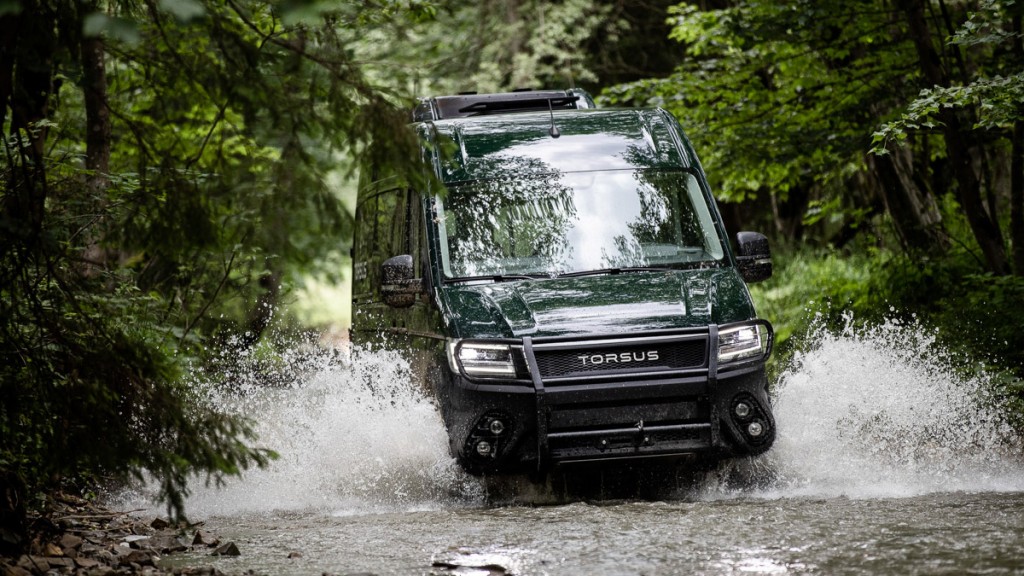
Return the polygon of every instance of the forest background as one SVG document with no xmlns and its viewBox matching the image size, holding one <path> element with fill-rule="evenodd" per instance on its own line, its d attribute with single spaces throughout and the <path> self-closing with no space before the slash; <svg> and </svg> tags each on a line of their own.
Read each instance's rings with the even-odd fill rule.
<svg viewBox="0 0 1024 576">
<path fill-rule="evenodd" d="M 172 513 L 180 514 L 194 473 L 220 479 L 275 457 L 253 438 L 249 425 L 205 402 L 186 376 L 194 369 L 231 371 L 224 347 L 272 358 L 283 341 L 268 332 L 319 332 L 343 325 L 356 166 L 370 157 L 409 171 L 417 152 L 407 113 L 416 96 L 472 90 L 583 87 L 604 106 L 659 105 L 677 115 L 700 154 L 730 231 L 759 230 L 771 236 L 777 275 L 752 289 L 760 314 L 775 323 L 780 341 L 774 370 L 780 370 L 811 327 L 888 321 L 909 323 L 936 340 L 935 347 L 960 357 L 959 370 L 985 372 L 995 398 L 1018 423 L 1024 411 L 1024 335 L 1019 314 L 1024 307 L 1024 4 L 1014 0 L 709 0 L 685 2 L 658 0 L 359 0 L 0 0 L 0 125 L 5 136 L 0 162 L 0 387 L 0 547 L 21 547 L 26 515 L 55 490 L 85 490 L 151 473 Z"/>
</svg>

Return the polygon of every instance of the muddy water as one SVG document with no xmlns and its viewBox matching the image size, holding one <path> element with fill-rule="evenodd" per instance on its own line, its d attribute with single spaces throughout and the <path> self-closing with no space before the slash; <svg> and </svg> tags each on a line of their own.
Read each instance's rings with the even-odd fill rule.
<svg viewBox="0 0 1024 576">
<path fill-rule="evenodd" d="M 252 570 L 261 574 L 689 574 L 1024 574 L 1024 468 L 1021 445 L 986 394 L 986 374 L 962 377 L 918 326 L 887 325 L 870 330 L 817 333 L 777 384 L 775 399 L 779 438 L 769 454 L 690 477 L 656 500 L 587 500 L 540 506 L 489 502 L 480 481 L 462 474 L 446 454 L 444 429 L 430 403 L 409 388 L 402 362 L 387 352 L 365 353 L 344 362 L 301 360 L 302 376 L 287 386 L 269 389 L 254 382 L 242 399 L 218 399 L 259 420 L 263 441 L 283 454 L 270 470 L 253 472 L 221 489 L 199 488 L 187 504 L 190 515 L 243 551 L 239 558 L 212 558 L 201 552 L 169 558 L 173 565 L 213 565 L 230 575 Z M 543 486 L 531 494 L 535 501 L 545 497 Z"/>
</svg>

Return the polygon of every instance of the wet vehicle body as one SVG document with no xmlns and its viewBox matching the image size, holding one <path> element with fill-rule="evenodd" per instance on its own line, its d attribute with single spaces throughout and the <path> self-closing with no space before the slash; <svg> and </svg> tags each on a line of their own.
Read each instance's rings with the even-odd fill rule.
<svg viewBox="0 0 1024 576">
<path fill-rule="evenodd" d="M 431 184 L 412 186 L 396 178 L 364 176 L 360 191 L 354 247 L 352 340 L 358 345 L 381 344 L 406 351 L 415 374 L 436 401 L 449 434 L 451 452 L 466 470 L 479 474 L 541 473 L 584 462 L 604 466 L 685 459 L 705 462 L 765 452 L 776 438 L 765 367 L 773 339 L 771 324 L 757 318 L 745 283 L 771 276 L 769 244 L 760 233 L 738 232 L 733 251 L 700 163 L 676 120 L 662 109 L 601 109 L 584 93 L 572 90 L 436 97 L 423 100 L 414 115 Z"/>
</svg>

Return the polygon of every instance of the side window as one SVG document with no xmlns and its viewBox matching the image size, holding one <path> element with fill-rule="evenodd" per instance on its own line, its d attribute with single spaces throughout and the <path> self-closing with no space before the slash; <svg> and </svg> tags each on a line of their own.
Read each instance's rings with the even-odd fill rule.
<svg viewBox="0 0 1024 576">
<path fill-rule="evenodd" d="M 353 284 L 352 289 L 354 295 L 367 294 L 370 290 L 369 270 L 372 248 L 376 241 L 378 220 L 376 216 L 378 195 L 374 194 L 360 200 L 357 206 L 355 220 L 355 228 L 353 242 Z"/>
<path fill-rule="evenodd" d="M 410 254 L 408 234 L 409 227 L 410 209 L 408 200 L 409 195 L 407 190 L 393 190 L 386 193 L 387 199 L 387 224 L 382 231 L 386 235 L 380 237 L 381 244 L 386 247 L 387 254 L 383 255 L 384 259 L 403 254 Z M 384 209 L 380 210 L 383 216 Z"/>
<path fill-rule="evenodd" d="M 356 232 L 354 240 L 353 293 L 365 295 L 380 288 L 381 264 L 388 258 L 403 254 L 414 255 L 415 274 L 419 274 L 421 266 L 419 252 L 421 229 L 418 196 L 412 191 L 402 188 L 393 188 L 384 191 L 370 192 L 358 203 L 356 215 Z"/>
</svg>

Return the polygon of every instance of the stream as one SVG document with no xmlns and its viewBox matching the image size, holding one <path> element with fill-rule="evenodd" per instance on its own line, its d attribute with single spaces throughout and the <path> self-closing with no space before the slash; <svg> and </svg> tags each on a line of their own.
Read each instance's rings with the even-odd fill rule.
<svg viewBox="0 0 1024 576">
<path fill-rule="evenodd" d="M 775 384 L 774 398 L 779 436 L 772 450 L 758 458 L 724 463 L 714 470 L 690 474 L 656 499 L 557 499 L 543 486 L 522 490 L 516 500 L 495 502 L 479 480 L 462 473 L 447 454 L 445 431 L 430 401 L 408 386 L 407 366 L 391 351 L 364 352 L 343 358 L 297 350 L 289 382 L 267 387 L 254 376 L 239 373 L 235 392 L 214 399 L 258 422 L 261 441 L 282 455 L 269 469 L 252 471 L 218 489 L 197 484 L 186 511 L 222 540 L 238 544 L 240 557 L 211 557 L 207 549 L 169 556 L 163 562 L 168 567 L 213 566 L 227 574 L 310 575 L 446 575 L 895 574 L 1024 574 L 1024 462 L 1021 442 L 999 413 L 984 370 L 966 377 L 920 327 L 891 322 L 871 329 L 816 330 Z M 138 507 L 142 494 L 125 497 L 122 505 Z"/>
</svg>

